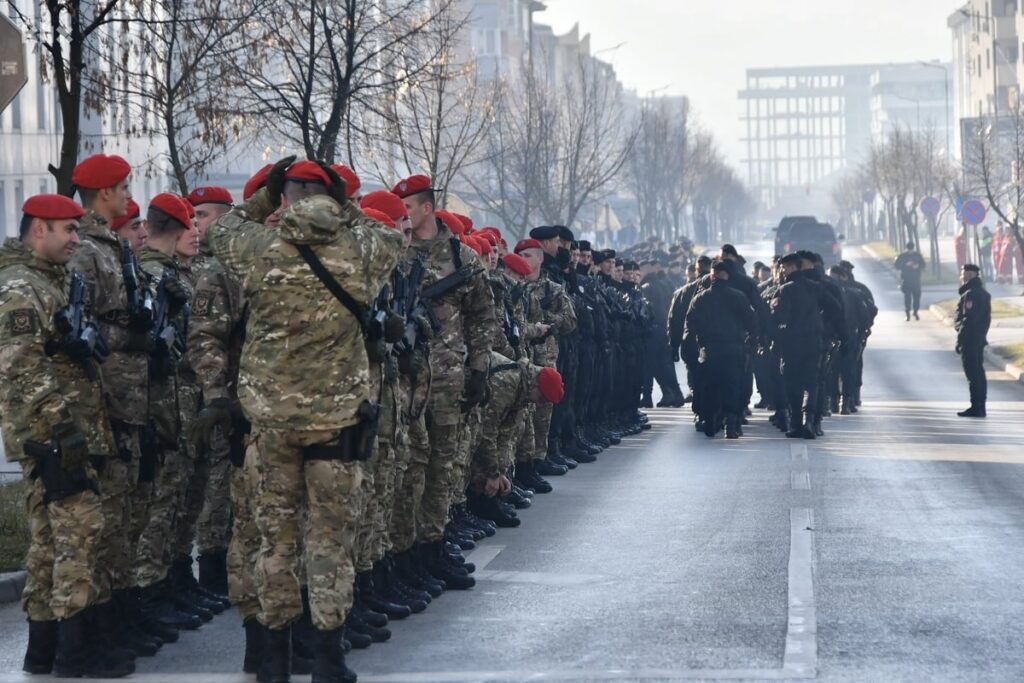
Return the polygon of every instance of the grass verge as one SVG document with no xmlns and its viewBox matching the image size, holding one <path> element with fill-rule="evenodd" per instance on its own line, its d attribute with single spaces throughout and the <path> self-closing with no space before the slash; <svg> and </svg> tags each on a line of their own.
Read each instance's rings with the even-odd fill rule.
<svg viewBox="0 0 1024 683">
<path fill-rule="evenodd" d="M 1024 343 L 1017 343 L 1004 346 L 995 347 L 993 350 L 999 355 L 1006 358 L 1019 367 L 1024 367 Z"/>
<path fill-rule="evenodd" d="M 0 484 L 0 572 L 22 570 L 29 543 L 29 532 L 25 509 L 25 483 L 20 480 Z"/>
<path fill-rule="evenodd" d="M 1024 309 L 1016 305 L 997 299 L 992 299 L 992 319 L 1000 319 L 1011 318 L 1024 316 Z M 944 313 L 950 317 L 955 317 L 959 299 L 947 299 L 936 304 Z"/>
</svg>

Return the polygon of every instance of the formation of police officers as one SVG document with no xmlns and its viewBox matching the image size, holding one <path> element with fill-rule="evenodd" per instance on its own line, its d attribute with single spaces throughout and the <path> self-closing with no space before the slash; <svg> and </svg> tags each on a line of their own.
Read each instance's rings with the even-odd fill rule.
<svg viewBox="0 0 1024 683">
<path fill-rule="evenodd" d="M 669 347 L 668 308 L 687 254 L 675 247 L 642 265 L 578 241 L 566 227 L 542 226 L 510 248 L 497 228 L 474 229 L 470 219 L 437 209 L 430 178 L 413 175 L 391 188 L 361 195 L 358 176 L 347 167 L 287 158 L 261 169 L 246 185 L 241 205 L 222 187 L 201 187 L 186 197 L 160 193 L 143 212 L 130 196 L 131 167 L 123 158 L 98 154 L 81 161 L 72 175 L 78 199 L 40 194 L 25 201 L 19 235 L 0 246 L 0 422 L 7 458 L 20 463 L 27 485 L 31 537 L 23 602 L 30 629 L 24 671 L 66 677 L 116 678 L 133 672 L 135 657 L 148 656 L 233 604 L 244 618 L 244 669 L 263 683 L 283 683 L 299 672 L 320 683 L 356 681 L 344 654 L 390 638 L 388 622 L 422 611 L 446 590 L 472 588 L 474 568 L 461 553 L 501 527 L 517 526 L 532 496 L 553 490 L 546 478 L 565 474 L 620 440 L 650 427 L 639 406 L 649 403 L 653 379 L 662 384 L 665 405 L 683 405 Z M 651 353 L 635 353 L 639 333 Z M 692 326 L 697 345 L 710 341 Z"/>
</svg>

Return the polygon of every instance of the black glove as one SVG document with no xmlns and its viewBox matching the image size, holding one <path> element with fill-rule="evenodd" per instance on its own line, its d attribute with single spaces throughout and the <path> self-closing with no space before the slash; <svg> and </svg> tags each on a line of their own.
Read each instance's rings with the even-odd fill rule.
<svg viewBox="0 0 1024 683">
<path fill-rule="evenodd" d="M 176 317 L 188 302 L 189 298 L 188 291 L 179 279 L 169 277 L 164 279 L 162 284 L 168 297 L 169 307 L 169 311 L 172 317 Z"/>
<path fill-rule="evenodd" d="M 297 157 L 292 155 L 279 160 L 268 173 L 266 185 L 268 196 L 272 204 L 275 208 L 281 205 L 282 198 L 285 181 L 285 174 L 288 168 L 295 162 Z"/>
<path fill-rule="evenodd" d="M 234 424 L 232 406 L 232 401 L 227 398 L 217 398 L 208 403 L 193 420 L 189 426 L 189 437 L 196 447 L 202 450 L 208 450 L 211 444 L 213 429 L 219 425 L 225 436 L 229 435 Z"/>
<path fill-rule="evenodd" d="M 486 401 L 488 389 L 487 382 L 487 373 L 479 370 L 471 370 L 469 377 L 466 383 L 464 406 L 467 411 L 476 406 L 481 405 Z"/>
<path fill-rule="evenodd" d="M 331 183 L 327 189 L 328 195 L 340 204 L 344 205 L 348 202 L 347 189 L 347 184 L 331 166 L 321 161 L 316 161 L 321 168 L 330 179 Z"/>
<path fill-rule="evenodd" d="M 88 444 L 84 434 L 71 422 L 61 422 L 53 428 L 52 434 L 60 449 L 61 467 L 68 472 L 77 472 L 84 468 L 89 459 Z"/>
</svg>

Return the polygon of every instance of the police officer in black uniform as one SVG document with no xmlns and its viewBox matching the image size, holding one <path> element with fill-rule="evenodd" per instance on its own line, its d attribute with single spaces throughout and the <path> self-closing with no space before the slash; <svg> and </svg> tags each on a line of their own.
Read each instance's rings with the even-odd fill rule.
<svg viewBox="0 0 1024 683">
<path fill-rule="evenodd" d="M 963 368 L 969 384 L 971 408 L 957 413 L 960 417 L 986 418 L 987 381 L 984 368 L 984 348 L 987 344 L 987 334 L 991 321 L 991 296 L 985 288 L 980 275 L 980 268 L 973 264 L 966 264 L 962 267 L 960 294 L 954 326 L 957 332 L 956 352 L 961 356 Z"/>
</svg>

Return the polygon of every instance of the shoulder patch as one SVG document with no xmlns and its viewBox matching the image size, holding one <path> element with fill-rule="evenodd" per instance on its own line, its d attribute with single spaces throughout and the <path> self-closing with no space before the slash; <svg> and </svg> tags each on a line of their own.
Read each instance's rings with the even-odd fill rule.
<svg viewBox="0 0 1024 683">
<path fill-rule="evenodd" d="M 36 321 L 37 317 L 34 308 L 11 310 L 8 319 L 11 335 L 23 335 L 36 333 L 37 327 Z"/>
<path fill-rule="evenodd" d="M 204 317 L 209 316 L 213 297 L 211 293 L 207 291 L 201 291 L 196 293 L 191 306 L 191 314 L 197 317 Z"/>
</svg>

